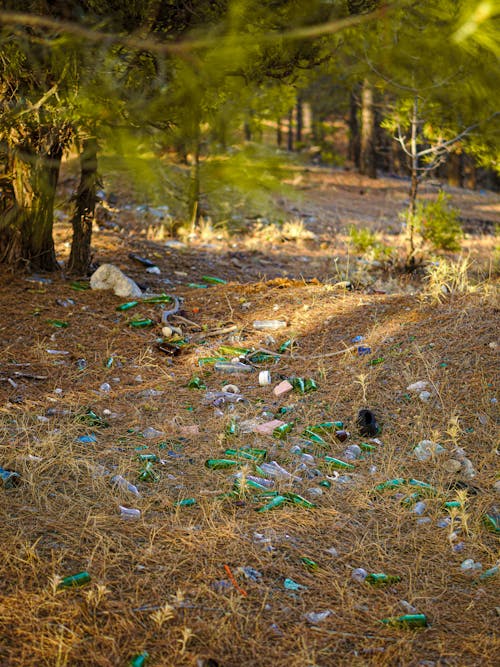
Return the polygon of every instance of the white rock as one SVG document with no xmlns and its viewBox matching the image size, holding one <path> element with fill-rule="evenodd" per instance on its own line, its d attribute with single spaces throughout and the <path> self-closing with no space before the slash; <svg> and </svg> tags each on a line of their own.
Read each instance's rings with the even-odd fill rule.
<svg viewBox="0 0 500 667">
<path fill-rule="evenodd" d="M 128 277 L 119 269 L 115 266 L 110 264 L 103 264 L 93 273 L 90 279 L 90 284 L 92 289 L 112 289 L 117 296 L 124 297 L 141 297 L 142 291 L 134 281 Z"/>
</svg>

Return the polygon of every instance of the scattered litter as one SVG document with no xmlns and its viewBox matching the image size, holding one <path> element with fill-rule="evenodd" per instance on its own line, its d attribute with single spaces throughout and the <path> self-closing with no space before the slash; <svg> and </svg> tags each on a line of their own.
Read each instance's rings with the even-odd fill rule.
<svg viewBox="0 0 500 667">
<path fill-rule="evenodd" d="M 136 655 L 132 657 L 129 663 L 129 667 L 144 667 L 148 658 L 149 658 L 149 654 L 147 652 L 143 652 L 143 653 Z"/>
<path fill-rule="evenodd" d="M 361 568 L 356 568 L 352 571 L 351 576 L 351 578 L 355 581 L 360 582 L 364 582 L 368 575 L 368 573 L 365 569 Z"/>
<path fill-rule="evenodd" d="M 81 443 L 85 444 L 89 444 L 96 443 L 97 441 L 97 437 L 93 434 L 86 434 L 88 435 L 83 435 L 78 437 L 76 440 Z"/>
<path fill-rule="evenodd" d="M 275 419 L 264 423 L 255 425 L 252 430 L 257 433 L 264 435 L 270 435 L 274 433 L 275 429 L 285 425 L 285 422 Z"/>
<path fill-rule="evenodd" d="M 82 586 L 91 581 L 91 577 L 89 573 L 85 571 L 79 573 L 65 577 L 58 583 L 57 588 L 69 588 Z"/>
<path fill-rule="evenodd" d="M 423 614 L 408 614 L 403 616 L 395 617 L 389 617 L 384 619 L 380 622 L 390 626 L 411 628 L 414 627 L 424 627 L 428 626 L 428 622 L 427 617 Z"/>
<path fill-rule="evenodd" d="M 120 475 L 116 475 L 111 478 L 111 483 L 116 486 L 120 489 L 129 492 L 138 497 L 141 496 L 136 486 L 129 482 L 125 478 Z"/>
<path fill-rule="evenodd" d="M 301 590 L 307 590 L 307 586 L 300 584 L 289 578 L 284 579 L 284 586 L 286 590 L 298 591 Z"/>
<path fill-rule="evenodd" d="M 14 471 L 8 470 L 0 467 L 0 481 L 2 486 L 6 489 L 10 489 L 19 486 L 21 482 L 21 478 L 20 474 Z"/>
<path fill-rule="evenodd" d="M 429 381 L 418 381 L 414 383 L 407 386 L 406 390 L 410 392 L 417 393 L 419 393 L 425 390 L 426 390 L 429 385 Z"/>
<path fill-rule="evenodd" d="M 360 434 L 364 436 L 375 436 L 379 431 L 379 427 L 374 414 L 371 410 L 365 409 L 360 409 L 356 421 Z"/>
<path fill-rule="evenodd" d="M 213 368 L 217 371 L 225 373 L 236 373 L 234 374 L 251 372 L 254 370 L 252 366 L 238 361 L 234 362 L 222 361 L 216 361 Z"/>
<path fill-rule="evenodd" d="M 432 441 L 428 440 L 422 440 L 414 447 L 413 452 L 416 458 L 420 461 L 427 461 L 437 456 L 446 452 L 445 448 L 441 445 Z"/>
<path fill-rule="evenodd" d="M 238 584 L 234 576 L 231 571 L 230 567 L 226 564 L 225 563 L 224 568 L 230 580 L 234 587 L 243 597 L 247 597 L 247 592 L 242 589 Z"/>
<path fill-rule="evenodd" d="M 265 370 L 264 371 L 260 371 L 259 374 L 258 380 L 260 386 L 266 386 L 271 384 L 271 375 L 269 371 Z"/>
<path fill-rule="evenodd" d="M 120 515 L 122 518 L 129 519 L 133 519 L 140 518 L 142 512 L 138 509 L 133 508 L 129 508 L 119 505 Z"/>
<path fill-rule="evenodd" d="M 309 612 L 304 615 L 305 618 L 309 623 L 314 624 L 320 623 L 327 619 L 333 612 L 330 610 L 326 610 L 322 612 Z"/>
<path fill-rule="evenodd" d="M 146 427 L 142 432 L 142 436 L 147 439 L 156 439 L 164 436 L 166 434 L 162 431 L 156 429 L 152 427 Z"/>
<path fill-rule="evenodd" d="M 266 330 L 276 330 L 288 327 L 287 326 L 287 322 L 279 320 L 258 320 L 253 322 L 253 329 L 268 331 Z"/>
<path fill-rule="evenodd" d="M 293 390 L 293 386 L 288 380 L 284 380 L 275 387 L 274 386 L 273 392 L 276 397 L 281 396 Z"/>
</svg>

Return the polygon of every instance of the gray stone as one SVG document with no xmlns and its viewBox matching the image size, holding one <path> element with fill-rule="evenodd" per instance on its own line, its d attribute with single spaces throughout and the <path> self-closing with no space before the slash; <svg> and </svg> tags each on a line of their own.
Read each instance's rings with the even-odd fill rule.
<svg viewBox="0 0 500 667">
<path fill-rule="evenodd" d="M 92 289 L 112 289 L 117 296 L 124 297 L 138 297 L 142 296 L 142 291 L 134 281 L 128 277 L 119 269 L 115 266 L 110 264 L 103 264 L 93 273 L 90 279 L 90 284 Z"/>
</svg>

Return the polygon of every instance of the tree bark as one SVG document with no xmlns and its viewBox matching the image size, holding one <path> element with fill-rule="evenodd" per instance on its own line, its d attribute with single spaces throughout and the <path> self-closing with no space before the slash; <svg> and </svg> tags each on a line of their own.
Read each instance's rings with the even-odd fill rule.
<svg viewBox="0 0 500 667">
<path fill-rule="evenodd" d="M 287 145 L 287 150 L 291 152 L 293 149 L 294 145 L 293 122 L 293 108 L 289 110 L 288 117 L 288 122 Z"/>
<path fill-rule="evenodd" d="M 277 146 L 280 148 L 282 146 L 283 138 L 282 125 L 281 118 L 277 118 L 276 129 L 276 138 Z"/>
<path fill-rule="evenodd" d="M 97 171 L 98 166 L 97 153 L 98 146 L 96 137 L 92 137 L 83 141 L 82 148 L 79 158 L 81 171 L 80 180 L 75 199 L 75 207 L 72 219 L 73 235 L 68 268 L 69 273 L 83 275 L 87 273 L 91 262 L 91 246 L 92 226 L 94 218 L 96 199 L 96 193 L 99 182 Z"/>
<path fill-rule="evenodd" d="M 303 134 L 304 117 L 303 110 L 303 104 L 301 98 L 299 97 L 296 104 L 296 132 L 295 134 L 297 142 L 302 142 Z"/>
<path fill-rule="evenodd" d="M 366 78 L 363 83 L 362 94 L 361 119 L 361 135 L 360 158 L 360 173 L 371 178 L 376 178 L 375 149 L 375 117 L 373 103 L 373 89 L 369 81 Z"/>
<path fill-rule="evenodd" d="M 453 151 L 450 155 L 446 166 L 447 168 L 447 179 L 448 185 L 456 187 L 463 187 L 463 155 L 461 151 Z"/>
<path fill-rule="evenodd" d="M 349 134 L 349 148 L 348 146 L 349 159 L 357 170 L 360 166 L 360 137 L 358 115 L 358 109 L 359 107 L 357 97 L 354 90 L 350 92 L 349 107 L 349 116 L 348 120 Z"/>
<path fill-rule="evenodd" d="M 27 141 L 17 147 L 10 153 L 9 170 L 12 181 L 12 191 L 14 199 L 13 204 L 1 213 L 0 227 L 4 227 L 4 236 L 0 261 L 12 265 L 24 264 L 28 269 L 51 271 L 59 269 L 52 236 L 54 200 L 63 150 L 63 144 L 56 141 L 43 151 L 34 144 Z"/>
</svg>

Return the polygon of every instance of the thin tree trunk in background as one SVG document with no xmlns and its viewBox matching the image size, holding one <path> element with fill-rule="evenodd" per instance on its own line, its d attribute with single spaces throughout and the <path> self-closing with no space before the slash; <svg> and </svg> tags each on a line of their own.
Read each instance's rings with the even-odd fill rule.
<svg viewBox="0 0 500 667">
<path fill-rule="evenodd" d="M 73 235 L 70 256 L 68 266 L 68 272 L 81 275 L 86 274 L 90 266 L 91 258 L 91 244 L 92 226 L 94 218 L 96 199 L 96 193 L 98 185 L 98 176 L 97 171 L 98 167 L 97 152 L 98 146 L 96 137 L 92 137 L 83 141 L 82 150 L 79 157 L 81 171 L 79 184 L 75 199 L 75 207 L 72 219 Z"/>
<path fill-rule="evenodd" d="M 406 262 L 408 268 L 413 269 L 415 265 L 415 258 L 416 206 L 419 182 L 419 167 L 418 144 L 419 120 L 418 97 L 414 96 L 413 109 L 411 119 L 411 141 L 410 145 L 411 161 L 411 182 L 409 194 L 409 205 L 407 223 L 409 250 Z"/>
<path fill-rule="evenodd" d="M 281 118 L 277 118 L 276 129 L 276 138 L 277 146 L 280 147 L 282 146 L 283 138 L 282 125 Z"/>
<path fill-rule="evenodd" d="M 361 135 L 360 158 L 360 173 L 371 178 L 376 178 L 375 151 L 375 117 L 373 103 L 373 89 L 369 81 L 366 78 L 363 83 L 361 107 Z"/>
<path fill-rule="evenodd" d="M 303 121 L 304 117 L 303 110 L 303 106 L 301 98 L 299 97 L 296 104 L 296 141 L 300 143 L 303 138 Z"/>
<path fill-rule="evenodd" d="M 459 152 L 454 151 L 451 154 L 447 162 L 447 168 L 446 172 L 448 185 L 456 187 L 463 187 L 463 155 L 461 151 Z"/>
<path fill-rule="evenodd" d="M 244 136 L 246 141 L 251 141 L 252 139 L 252 134 L 251 125 L 249 119 L 245 119 L 244 124 Z"/>
<path fill-rule="evenodd" d="M 293 151 L 294 144 L 293 123 L 293 108 L 289 110 L 288 117 L 288 122 L 287 145 L 287 150 L 291 152 L 292 151 Z"/>
<path fill-rule="evenodd" d="M 357 170 L 360 166 L 360 137 L 358 117 L 358 112 L 359 106 L 357 97 L 355 91 L 351 91 L 349 102 L 349 116 L 348 120 L 349 132 L 349 139 L 348 156 L 350 161 L 351 161 Z"/>
<path fill-rule="evenodd" d="M 470 189 L 475 190 L 477 186 L 477 170 L 474 158 L 466 154 L 464 156 L 464 163 L 463 172 L 464 176 L 463 183 L 464 187 Z"/>
</svg>

